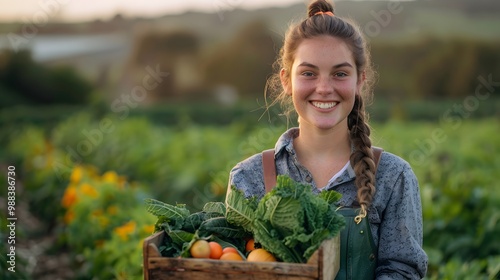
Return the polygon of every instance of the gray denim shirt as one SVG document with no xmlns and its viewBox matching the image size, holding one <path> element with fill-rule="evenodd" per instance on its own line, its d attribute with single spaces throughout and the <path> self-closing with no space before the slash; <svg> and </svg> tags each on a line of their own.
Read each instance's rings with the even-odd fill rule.
<svg viewBox="0 0 500 280">
<path fill-rule="evenodd" d="M 418 181 L 409 164 L 399 157 L 387 152 L 382 152 L 376 176 L 376 191 L 372 204 L 368 210 L 368 216 L 375 245 L 378 246 L 378 262 L 376 270 L 377 279 L 420 279 L 424 277 L 427 269 L 427 256 L 422 247 L 422 212 Z M 306 184 L 310 184 L 316 193 L 322 191 L 317 188 L 310 172 L 298 162 L 293 145 L 293 139 L 299 135 L 299 128 L 292 128 L 285 132 L 279 139 L 275 147 L 275 158 L 277 174 L 286 174 L 296 181 Z M 261 199 L 265 193 L 262 165 L 262 157 L 260 153 L 248 158 L 236 165 L 230 172 L 229 184 L 243 190 L 247 197 L 256 196 Z M 355 174 L 350 164 L 345 171 L 334 181 L 329 183 L 323 190 L 334 190 L 342 194 L 339 206 L 356 206 L 357 191 L 354 182 Z"/>
</svg>

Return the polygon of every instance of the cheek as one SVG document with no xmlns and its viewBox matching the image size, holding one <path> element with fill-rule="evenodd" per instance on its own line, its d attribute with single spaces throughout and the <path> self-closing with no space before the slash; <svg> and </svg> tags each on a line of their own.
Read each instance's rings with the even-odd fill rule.
<svg viewBox="0 0 500 280">
<path fill-rule="evenodd" d="M 343 95 L 350 96 L 350 95 L 354 96 L 356 94 L 357 90 L 357 85 L 355 81 L 344 81 L 340 83 L 338 83 L 336 88 L 339 93 Z"/>
<path fill-rule="evenodd" d="M 301 94 L 306 93 L 310 91 L 314 90 L 314 85 L 310 82 L 298 79 L 299 78 L 292 78 L 292 82 L 291 85 L 292 85 L 291 89 L 294 95 L 295 94 Z"/>
</svg>

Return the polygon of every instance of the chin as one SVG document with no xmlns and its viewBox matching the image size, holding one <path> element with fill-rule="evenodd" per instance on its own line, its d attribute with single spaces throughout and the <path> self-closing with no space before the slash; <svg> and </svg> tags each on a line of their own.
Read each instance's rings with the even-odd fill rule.
<svg viewBox="0 0 500 280">
<path fill-rule="evenodd" d="M 329 130 L 335 128 L 337 124 L 335 123 L 331 123 L 327 124 L 323 123 L 318 123 L 314 125 L 317 129 L 324 130 Z"/>
</svg>

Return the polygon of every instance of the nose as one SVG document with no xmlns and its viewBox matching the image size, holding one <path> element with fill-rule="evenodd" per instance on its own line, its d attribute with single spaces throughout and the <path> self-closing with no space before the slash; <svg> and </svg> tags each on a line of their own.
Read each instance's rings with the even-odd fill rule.
<svg viewBox="0 0 500 280">
<path fill-rule="evenodd" d="M 322 95 L 327 95 L 333 93 L 333 84 L 329 76 L 323 76 L 319 78 L 316 87 L 316 92 Z"/>
</svg>

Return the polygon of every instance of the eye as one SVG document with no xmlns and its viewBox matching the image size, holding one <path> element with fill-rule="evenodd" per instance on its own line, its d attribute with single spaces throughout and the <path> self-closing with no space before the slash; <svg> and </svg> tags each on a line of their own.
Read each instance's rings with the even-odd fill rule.
<svg viewBox="0 0 500 280">
<path fill-rule="evenodd" d="M 334 76 L 339 77 L 344 77 L 348 76 L 348 74 L 344 72 L 338 72 L 334 74 Z"/>
<path fill-rule="evenodd" d="M 310 71 L 305 71 L 304 73 L 303 71 L 301 75 L 307 77 L 313 77 L 314 75 L 314 73 Z"/>
</svg>

